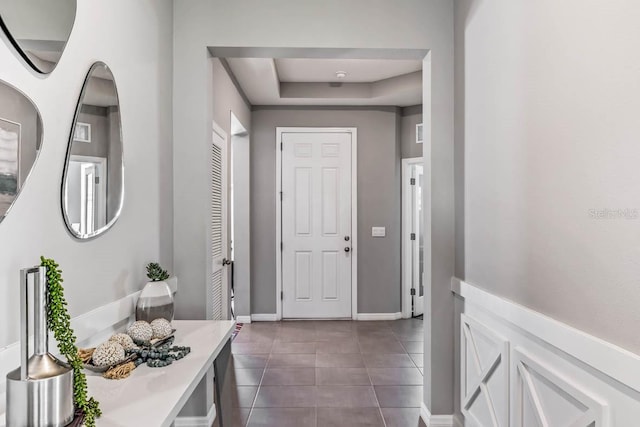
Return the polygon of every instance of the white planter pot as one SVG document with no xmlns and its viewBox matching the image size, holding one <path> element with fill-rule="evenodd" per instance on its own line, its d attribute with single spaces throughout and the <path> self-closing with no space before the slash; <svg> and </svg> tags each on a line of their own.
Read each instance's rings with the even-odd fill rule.
<svg viewBox="0 0 640 427">
<path fill-rule="evenodd" d="M 174 316 L 174 300 L 172 291 L 168 284 L 163 281 L 156 281 L 154 282 L 148 282 L 143 289 L 137 302 L 136 307 L 136 320 L 142 320 L 150 322 L 158 318 L 164 318 L 169 321 L 172 321 Z"/>
</svg>

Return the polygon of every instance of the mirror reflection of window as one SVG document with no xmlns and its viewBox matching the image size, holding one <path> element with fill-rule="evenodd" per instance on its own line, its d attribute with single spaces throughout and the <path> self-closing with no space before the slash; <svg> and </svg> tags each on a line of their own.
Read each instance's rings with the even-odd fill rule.
<svg viewBox="0 0 640 427">
<path fill-rule="evenodd" d="M 109 68 L 104 63 L 97 63 L 91 69 L 85 82 L 71 135 L 64 180 L 63 203 L 66 222 L 72 234 L 80 239 L 94 237 L 109 228 L 115 221 L 122 207 L 123 193 L 123 157 L 119 103 L 115 81 Z"/>
</svg>

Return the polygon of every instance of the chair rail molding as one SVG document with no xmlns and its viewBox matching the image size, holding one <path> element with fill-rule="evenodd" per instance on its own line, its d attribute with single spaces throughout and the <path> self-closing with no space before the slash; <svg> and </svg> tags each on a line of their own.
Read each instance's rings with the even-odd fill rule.
<svg viewBox="0 0 640 427">
<path fill-rule="evenodd" d="M 459 323 L 455 339 L 459 342 L 460 410 L 468 425 L 495 427 L 538 425 L 546 427 L 606 427 L 636 425 L 640 415 L 640 356 L 523 306 L 492 294 L 470 283 L 452 278 L 451 289 L 462 304 L 457 304 L 456 317 Z"/>
</svg>

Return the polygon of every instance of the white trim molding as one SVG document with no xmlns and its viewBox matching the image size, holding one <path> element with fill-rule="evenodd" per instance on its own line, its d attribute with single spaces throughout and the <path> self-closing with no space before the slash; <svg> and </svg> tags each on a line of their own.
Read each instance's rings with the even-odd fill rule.
<svg viewBox="0 0 640 427">
<path fill-rule="evenodd" d="M 460 345 L 460 406 L 467 422 L 484 426 L 502 426 L 508 421 L 509 426 L 537 425 L 553 427 L 574 426 L 587 426 L 606 427 L 636 425 L 640 415 L 640 356 L 521 305 L 494 295 L 467 282 L 453 279 L 452 290 L 463 304 L 456 304 L 460 327 L 456 332 Z"/>
<path fill-rule="evenodd" d="M 208 414 L 206 416 L 196 417 L 182 417 L 178 416 L 175 420 L 173 426 L 176 427 L 211 427 L 215 421 L 216 415 L 216 408 L 214 403 L 209 410 Z"/>
<path fill-rule="evenodd" d="M 402 318 L 402 312 L 397 312 L 393 313 L 358 313 L 356 320 L 361 321 L 386 321 L 397 320 Z"/>
<path fill-rule="evenodd" d="M 420 409 L 420 416 L 423 421 L 427 427 L 463 427 L 463 425 L 458 417 L 451 415 L 432 415 L 429 410 L 423 402 Z"/>
<path fill-rule="evenodd" d="M 275 313 L 268 313 L 264 314 L 252 314 L 251 317 L 251 321 L 257 322 L 264 321 L 276 321 L 280 320 L 279 316 Z"/>
<path fill-rule="evenodd" d="M 357 321 L 358 315 L 357 303 L 358 277 L 358 229 L 357 176 L 357 127 L 276 127 L 276 196 L 275 200 L 276 208 L 276 245 L 275 249 L 276 255 L 276 310 L 277 320 L 281 320 L 283 316 L 283 310 L 281 297 L 283 288 L 282 279 L 282 254 L 281 250 L 282 236 L 282 205 L 279 194 L 282 190 L 282 152 L 280 148 L 282 141 L 282 134 L 287 132 L 306 133 L 329 132 L 350 133 L 352 137 L 351 144 L 351 200 L 351 247 L 352 271 L 351 275 L 352 303 L 352 319 Z"/>
</svg>

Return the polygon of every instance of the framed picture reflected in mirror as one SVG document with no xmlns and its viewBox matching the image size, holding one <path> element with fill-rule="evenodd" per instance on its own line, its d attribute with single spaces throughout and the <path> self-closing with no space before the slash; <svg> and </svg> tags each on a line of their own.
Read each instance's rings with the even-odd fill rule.
<svg viewBox="0 0 640 427">
<path fill-rule="evenodd" d="M 9 208 L 16 197 L 20 189 L 20 151 L 21 125 L 16 122 L 0 118 L 0 216 L 2 216 Z"/>
</svg>

